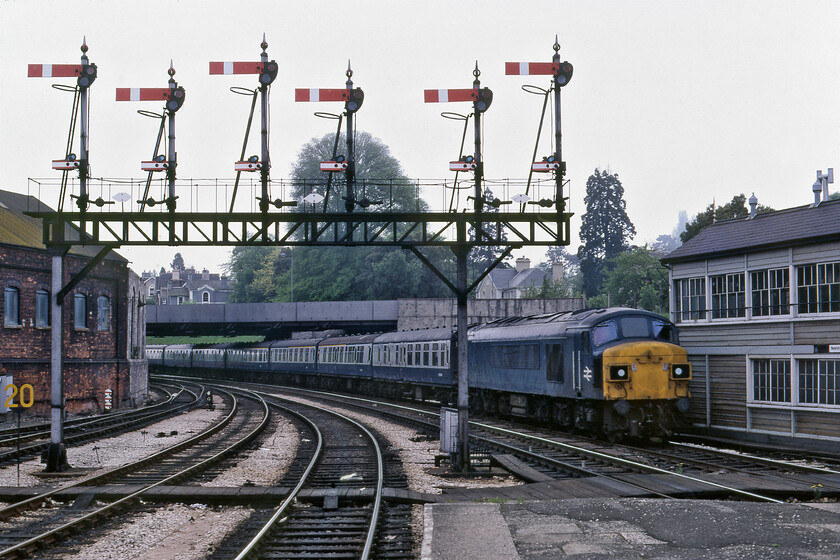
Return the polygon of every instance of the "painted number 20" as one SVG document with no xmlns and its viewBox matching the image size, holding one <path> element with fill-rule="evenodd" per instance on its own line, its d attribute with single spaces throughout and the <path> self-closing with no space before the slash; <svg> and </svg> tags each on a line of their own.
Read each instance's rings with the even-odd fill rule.
<svg viewBox="0 0 840 560">
<path fill-rule="evenodd" d="M 5 406 L 9 408 L 16 408 L 20 406 L 27 408 L 31 407 L 34 403 L 34 390 L 31 384 L 24 384 L 19 388 L 13 384 L 8 384 L 4 389 L 12 392 L 5 402 Z M 15 399 L 18 395 L 19 392 L 20 398 L 19 404 L 15 403 Z"/>
</svg>

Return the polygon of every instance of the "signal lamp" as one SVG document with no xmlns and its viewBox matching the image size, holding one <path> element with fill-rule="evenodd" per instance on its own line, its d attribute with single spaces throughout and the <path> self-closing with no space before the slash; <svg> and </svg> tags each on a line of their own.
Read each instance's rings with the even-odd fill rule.
<svg viewBox="0 0 840 560">
<path fill-rule="evenodd" d="M 560 63 L 554 78 L 556 83 L 558 87 L 562 87 L 568 84 L 572 77 L 573 71 L 573 67 L 571 63 L 563 61 L 565 62 Z"/>
<path fill-rule="evenodd" d="M 486 111 L 491 104 L 493 99 L 493 95 L 492 91 L 488 88 L 482 88 L 478 90 L 478 94 L 477 98 L 474 103 L 475 109 L 477 112 L 482 113 Z"/>
<path fill-rule="evenodd" d="M 97 68 L 95 64 L 90 64 L 82 66 L 82 72 L 79 76 L 77 80 L 77 85 L 81 88 L 86 88 L 90 86 L 97 77 Z"/>
<path fill-rule="evenodd" d="M 278 72 L 278 64 L 274 61 L 270 61 L 263 66 L 259 78 L 260 83 L 265 85 L 269 85 L 274 81 L 277 76 Z"/>
<path fill-rule="evenodd" d="M 363 91 L 359 88 L 355 88 L 348 91 L 348 96 L 345 102 L 345 107 L 346 111 L 350 113 L 354 113 L 359 110 L 364 100 L 364 95 Z"/>
<path fill-rule="evenodd" d="M 179 110 L 183 104 L 185 99 L 185 91 L 183 87 L 179 87 L 175 88 L 170 88 L 168 92 L 165 94 L 166 100 L 166 109 L 173 113 Z"/>
</svg>

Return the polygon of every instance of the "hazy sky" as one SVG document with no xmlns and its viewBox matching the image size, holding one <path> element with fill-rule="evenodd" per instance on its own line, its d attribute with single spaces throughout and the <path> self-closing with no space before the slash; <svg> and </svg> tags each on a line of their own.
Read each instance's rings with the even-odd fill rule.
<svg viewBox="0 0 840 560">
<path fill-rule="evenodd" d="M 136 114 L 135 109 L 160 110 L 160 103 L 116 103 L 115 87 L 165 87 L 171 58 L 188 98 L 177 116 L 178 178 L 232 178 L 247 118 L 248 99 L 230 94 L 229 86 L 256 87 L 255 76 L 208 76 L 208 61 L 259 61 L 261 34 L 266 33 L 269 57 L 278 61 L 281 71 L 271 90 L 271 151 L 273 180 L 286 177 L 302 143 L 334 131 L 334 122 L 314 118 L 313 110 L 340 111 L 341 104 L 294 104 L 295 87 L 343 87 L 348 58 L 352 61 L 355 85 L 366 91 L 365 103 L 358 115 L 358 127 L 388 144 L 410 178 L 449 179 L 448 162 L 457 157 L 461 125 L 439 117 L 441 109 L 469 113 L 470 104 L 424 105 L 423 88 L 468 88 L 477 59 L 483 85 L 494 90 L 494 102 L 484 117 L 486 175 L 490 178 L 527 178 L 542 100 L 519 89 L 522 84 L 548 85 L 548 78 L 504 76 L 505 61 L 550 61 L 555 35 L 559 36 L 562 57 L 574 65 L 574 78 L 563 91 L 563 150 L 571 182 L 572 252 L 576 251 L 587 177 L 597 168 L 619 173 L 639 245 L 675 228 L 680 209 L 693 216 L 714 200 L 726 203 L 734 194 L 755 192 L 761 203 L 777 209 L 811 203 L 816 170 L 840 165 L 840 1 L 462 1 L 322 1 L 226 2 L 206 0 L 84 1 L 0 0 L 0 188 L 25 193 L 33 178 L 60 178 L 50 162 L 63 156 L 73 95 L 49 87 L 63 80 L 26 78 L 28 63 L 78 63 L 83 35 L 99 76 L 91 89 L 90 148 L 93 177 L 143 177 L 138 163 L 151 155 L 157 124 Z M 229 249 L 121 249 L 137 272 L 169 266 L 175 252 L 181 251 L 188 265 L 217 269 L 228 257 Z M 44 187 L 40 197 L 54 206 L 58 191 Z M 543 251 L 534 249 L 528 255 L 537 260 Z M 259 153 L 256 137 L 248 153 Z M 541 153 L 550 149 L 545 135 Z"/>
</svg>

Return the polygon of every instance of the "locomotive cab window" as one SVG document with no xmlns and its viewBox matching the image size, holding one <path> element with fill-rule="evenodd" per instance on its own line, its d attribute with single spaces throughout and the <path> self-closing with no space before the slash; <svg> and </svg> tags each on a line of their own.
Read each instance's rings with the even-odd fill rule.
<svg viewBox="0 0 840 560">
<path fill-rule="evenodd" d="M 662 321 L 654 320 L 652 322 L 654 338 L 675 344 L 677 343 L 677 333 L 673 326 Z"/>
<path fill-rule="evenodd" d="M 622 338 L 650 338 L 650 334 L 649 319 L 644 317 L 625 317 L 620 320 Z"/>
<path fill-rule="evenodd" d="M 598 325 L 592 330 L 592 341 L 595 346 L 600 346 L 618 339 L 617 324 L 613 321 L 608 321 Z"/>
</svg>

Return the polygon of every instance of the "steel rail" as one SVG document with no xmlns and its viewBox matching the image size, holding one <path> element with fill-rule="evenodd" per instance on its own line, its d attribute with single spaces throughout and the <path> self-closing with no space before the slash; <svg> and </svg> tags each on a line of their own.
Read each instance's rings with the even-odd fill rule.
<svg viewBox="0 0 840 560">
<path fill-rule="evenodd" d="M 102 415 L 92 420 L 86 420 L 74 423 L 69 431 L 65 436 L 65 442 L 73 444 L 100 439 L 119 431 L 136 426 L 143 426 L 185 411 L 199 403 L 202 392 L 196 393 L 189 391 L 194 397 L 193 401 L 176 406 L 170 410 L 150 411 L 148 408 L 142 411 L 131 411 L 112 416 Z M 30 457 L 39 453 L 45 449 L 49 442 L 40 442 L 4 452 L 0 454 L 0 464 L 11 461 L 19 457 Z M 21 441 L 32 441 L 44 437 L 43 431 L 21 437 Z M 10 438 L 0 442 L 4 447 L 10 447 L 16 444 L 18 438 Z"/>
<path fill-rule="evenodd" d="M 1 551 L 0 558 L 12 556 L 22 552 L 27 554 L 45 540 L 57 538 L 81 525 L 115 511 L 119 508 L 139 498 L 145 493 L 152 489 L 183 478 L 218 461 L 223 457 L 231 453 L 250 441 L 266 427 L 270 419 L 270 411 L 265 400 L 257 396 L 257 400 L 263 404 L 264 417 L 260 424 L 246 436 L 223 450 L 168 477 L 146 486 L 127 496 L 83 516 Z M 234 397 L 234 404 L 230 413 L 225 419 L 224 426 L 228 424 L 238 410 L 238 402 Z M 202 434 L 218 432 L 223 426 L 219 424 Z M 120 468 L 110 472 L 105 475 L 126 469 Z M 146 463 L 152 458 L 148 458 L 140 463 Z M 160 455 L 156 453 L 153 457 Z"/>
<path fill-rule="evenodd" d="M 237 408 L 235 400 L 230 413 L 217 424 L 198 434 L 174 446 L 162 450 L 138 461 L 115 468 L 98 475 L 58 487 L 22 501 L 0 508 L 0 520 L 4 520 L 26 509 L 38 506 L 47 499 L 65 490 L 88 485 L 92 483 L 100 482 L 129 470 L 138 468 L 162 458 L 169 454 L 176 453 L 209 437 L 225 427 L 232 420 Z"/>
<path fill-rule="evenodd" d="M 522 433 L 477 422 L 470 422 L 475 426 L 488 430 L 515 436 L 549 445 L 568 449 L 597 459 L 627 465 L 634 468 L 660 474 L 668 475 L 700 483 L 758 500 L 774 503 L 784 503 L 783 501 L 727 486 L 685 474 L 679 473 L 614 456 L 547 438 Z"/>
<path fill-rule="evenodd" d="M 167 399 L 156 404 L 136 409 L 96 415 L 91 417 L 76 419 L 65 422 L 65 429 L 94 427 L 108 423 L 115 423 L 122 418 L 134 416 L 139 418 L 145 415 L 151 415 L 157 413 L 157 409 L 172 404 L 184 389 L 176 394 L 168 392 Z M 15 428 L 0 429 L 0 437 L 5 438 L 0 440 L 0 447 L 15 444 L 19 441 L 29 441 L 49 434 L 50 426 L 49 422 L 41 422 L 22 427 L 19 431 Z M 16 435 L 18 431 L 22 434 L 20 438 Z M 198 396 L 193 393 L 196 401 Z"/>
<path fill-rule="evenodd" d="M 323 446 L 323 438 L 321 433 L 316 424 L 303 415 L 297 412 L 273 403 L 271 404 L 298 418 L 305 423 L 312 429 L 316 436 L 317 441 L 315 450 L 304 472 L 298 482 L 272 516 L 257 533 L 241 552 L 237 555 L 235 560 L 240 560 L 252 557 L 252 555 L 258 552 L 263 538 L 266 536 L 285 512 L 289 505 L 294 502 L 307 480 L 311 472 L 320 458 Z"/>
<path fill-rule="evenodd" d="M 374 448 L 377 462 L 377 482 L 373 500 L 373 510 L 361 557 L 361 560 L 368 560 L 373 544 L 381 506 L 384 475 L 384 467 L 382 453 L 375 436 L 363 425 L 354 419 L 335 411 L 319 408 L 319 411 L 327 413 L 356 426 L 360 430 L 369 438 Z M 283 513 L 278 510 L 250 543 L 246 549 L 238 556 L 236 560 L 244 559 L 254 551 L 260 540 L 267 534 L 271 527 Z M 255 391 L 253 393 L 309 407 L 313 406 L 305 403 L 301 403 L 293 399 L 261 391 Z M 291 501 L 291 494 L 281 506 L 284 510 Z M 304 482 L 302 479 L 295 488 L 298 493 Z M 312 463 L 304 475 L 308 477 Z M 233 387 L 221 385 L 230 391 Z M 319 454 L 320 452 L 320 431 L 318 431 L 319 437 Z"/>
<path fill-rule="evenodd" d="M 605 461 L 623 464 L 639 470 L 674 476 L 706 484 L 723 490 L 755 499 L 775 503 L 784 503 L 783 501 L 723 485 L 684 474 L 666 470 L 620 457 L 613 456 L 566 443 L 489 425 L 471 420 L 469 425 L 485 429 L 536 441 L 553 446 L 558 446 Z M 438 413 L 413 407 L 347 395 L 288 387 L 291 390 L 309 393 L 315 395 L 323 395 L 340 399 L 368 403 L 435 417 L 439 417 Z M 541 460 L 558 463 L 560 467 L 586 474 L 610 478 L 610 476 L 536 454 L 508 444 L 475 436 L 471 436 L 482 442 L 498 445 L 528 456 L 538 456 Z M 674 498 L 632 483 L 620 481 L 624 483 L 664 497 Z M 380 408 L 377 412 L 382 413 Z"/>
</svg>

